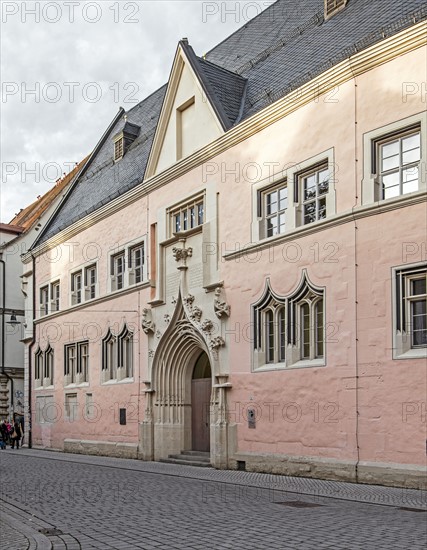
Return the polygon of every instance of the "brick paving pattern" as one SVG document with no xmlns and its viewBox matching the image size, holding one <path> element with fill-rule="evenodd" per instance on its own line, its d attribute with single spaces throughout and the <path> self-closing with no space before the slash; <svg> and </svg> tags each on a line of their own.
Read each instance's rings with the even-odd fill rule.
<svg viewBox="0 0 427 550">
<path fill-rule="evenodd" d="M 0 548 L 10 550 L 28 550 L 30 547 L 30 542 L 28 538 L 13 526 L 6 522 L 4 518 L 2 513 L 0 517 Z"/>
<path fill-rule="evenodd" d="M 41 529 L 57 529 L 53 533 L 48 531 L 43 541 L 33 548 L 74 549 L 237 549 L 254 550 L 287 549 L 310 550 L 314 549 L 424 549 L 427 541 L 427 527 L 424 492 L 420 491 L 386 488 L 243 472 L 227 471 L 100 457 L 92 457 L 23 449 L 2 453 L 0 479 L 6 519 L 16 517 L 24 529 L 32 529 L 35 535 Z M 16 486 L 5 483 L 11 470 L 18 473 Z M 11 548 L 2 542 L 0 548 L 5 550 Z M 16 550 L 30 548 L 23 543 Z"/>
</svg>

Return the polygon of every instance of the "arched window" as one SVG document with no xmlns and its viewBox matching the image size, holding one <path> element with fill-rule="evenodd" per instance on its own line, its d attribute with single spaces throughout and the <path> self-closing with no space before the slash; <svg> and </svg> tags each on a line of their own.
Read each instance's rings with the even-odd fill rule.
<svg viewBox="0 0 427 550">
<path fill-rule="evenodd" d="M 301 359 L 311 359 L 322 358 L 324 353 L 323 316 L 323 299 L 311 293 L 299 304 L 300 316 L 300 349 Z"/>
<path fill-rule="evenodd" d="M 102 342 L 102 381 L 106 381 L 111 380 L 116 378 L 117 374 L 117 338 L 109 329 L 106 336 Z"/>
<path fill-rule="evenodd" d="M 282 304 L 273 300 L 263 312 L 264 322 L 264 339 L 262 347 L 265 352 L 265 363 L 278 363 L 285 362 L 286 356 L 286 313 L 285 306 Z"/>
<path fill-rule="evenodd" d="M 35 383 L 36 387 L 38 386 L 42 386 L 43 384 L 44 359 L 44 355 L 41 349 L 39 348 L 36 353 L 35 356 L 35 370 L 34 368 Z"/>
<path fill-rule="evenodd" d="M 126 325 L 118 337 L 118 369 L 121 369 L 119 378 L 131 378 L 133 375 L 133 333 L 129 331 Z"/>
<path fill-rule="evenodd" d="M 49 346 L 45 352 L 44 365 L 44 383 L 48 385 L 53 385 L 54 362 L 54 351 L 49 344 Z"/>
<path fill-rule="evenodd" d="M 257 303 L 253 305 L 254 349 L 254 365 L 255 369 L 260 367 L 277 368 L 292 366 L 297 363 L 324 359 L 324 290 L 311 284 L 304 269 L 301 280 L 296 290 L 289 296 L 280 296 L 274 293 L 268 279 L 263 295 Z M 317 361 L 312 364 L 321 364 Z"/>
</svg>

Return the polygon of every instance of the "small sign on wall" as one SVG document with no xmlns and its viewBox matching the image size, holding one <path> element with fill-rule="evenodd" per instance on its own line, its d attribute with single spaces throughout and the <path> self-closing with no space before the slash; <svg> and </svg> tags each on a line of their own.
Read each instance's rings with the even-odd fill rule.
<svg viewBox="0 0 427 550">
<path fill-rule="evenodd" d="M 251 429 L 255 429 L 256 427 L 256 423 L 255 410 L 253 409 L 248 409 L 247 411 L 248 423 L 248 427 Z"/>
<path fill-rule="evenodd" d="M 119 421 L 120 425 L 126 425 L 126 409 L 124 408 L 120 408 L 119 411 Z"/>
</svg>

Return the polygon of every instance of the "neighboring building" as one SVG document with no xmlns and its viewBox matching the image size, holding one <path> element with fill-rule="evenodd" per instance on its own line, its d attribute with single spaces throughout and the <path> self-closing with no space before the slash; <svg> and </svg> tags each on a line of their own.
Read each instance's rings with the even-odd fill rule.
<svg viewBox="0 0 427 550">
<path fill-rule="evenodd" d="M 120 110 L 31 251 L 35 259 L 35 344 L 30 354 L 33 395 L 33 442 L 40 447 L 157 460 L 185 451 L 209 452 L 210 461 L 216 468 L 230 468 L 417 487 L 425 483 L 426 447 L 425 400 L 427 386 L 426 257 L 426 195 L 427 128 L 424 84 L 427 79 L 427 9 L 423 1 L 368 1 L 328 2 L 279 0 L 200 59 L 184 38 L 179 44 L 168 83 L 128 112 Z"/>
<path fill-rule="evenodd" d="M 5 296 L 1 293 L 2 334 L 1 345 L 4 352 L 4 362 L 2 361 L 0 376 L 0 419 L 11 417 L 15 414 L 24 415 L 25 404 L 24 371 L 24 355 L 25 349 L 24 342 L 32 338 L 32 321 L 33 317 L 32 304 L 28 297 L 32 290 L 31 270 L 23 274 L 22 267 L 21 255 L 27 253 L 60 201 L 70 183 L 84 164 L 80 163 L 75 169 L 58 181 L 54 187 L 30 205 L 16 214 L 9 224 L 0 224 L 0 252 L 3 262 L 0 274 Z"/>
<path fill-rule="evenodd" d="M 13 325 L 15 318 L 17 323 L 24 317 L 22 294 L 19 283 L 22 270 L 22 266 L 19 255 L 13 253 L 13 243 L 17 241 L 24 230 L 22 226 L 9 224 L 0 224 L 0 302 L 1 306 L 0 315 L 0 329 L 1 333 L 0 354 L 1 369 L 0 374 L 0 419 L 12 418 L 14 410 L 19 414 L 24 414 L 24 367 L 23 346 L 18 324 Z"/>
</svg>

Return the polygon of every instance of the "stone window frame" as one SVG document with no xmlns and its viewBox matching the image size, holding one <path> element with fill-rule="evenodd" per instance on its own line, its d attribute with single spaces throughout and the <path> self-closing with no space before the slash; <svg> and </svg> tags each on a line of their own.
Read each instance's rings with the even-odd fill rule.
<svg viewBox="0 0 427 550">
<path fill-rule="evenodd" d="M 66 392 L 64 395 L 64 420 L 70 422 L 74 422 L 78 420 L 78 396 L 77 392 Z M 73 407 L 73 411 L 71 415 L 70 407 L 71 403 L 70 402 L 71 398 L 75 399 L 75 404 Z"/>
<path fill-rule="evenodd" d="M 90 357 L 89 350 L 89 340 L 81 340 L 76 342 L 70 343 L 64 345 L 64 386 L 68 387 L 85 386 L 89 386 L 89 364 L 90 366 L 89 357 Z M 83 371 L 81 367 L 82 362 L 81 351 L 83 346 L 87 346 L 87 351 L 88 351 L 86 367 Z M 69 364 L 71 351 L 73 351 L 73 361 L 72 365 Z"/>
<path fill-rule="evenodd" d="M 50 389 L 54 387 L 54 365 L 55 357 L 54 350 L 49 343 L 47 347 L 43 352 L 40 345 L 34 355 L 34 378 L 35 382 L 34 386 L 36 390 L 49 388 Z"/>
<path fill-rule="evenodd" d="M 50 296 L 50 312 L 55 312 L 60 311 L 61 301 L 60 303 L 61 297 L 60 279 L 56 279 L 55 281 L 51 282 L 49 286 Z"/>
<path fill-rule="evenodd" d="M 420 142 L 421 142 L 421 130 L 419 124 L 414 127 L 410 127 L 403 131 L 389 135 L 375 141 L 373 145 L 375 157 L 373 161 L 376 167 L 376 177 L 378 185 L 378 191 L 380 195 L 379 200 L 388 200 L 395 197 L 383 197 L 382 183 L 387 176 L 398 173 L 399 187 L 399 192 L 397 197 L 410 194 L 418 191 L 419 189 L 409 192 L 403 192 L 404 183 L 402 176 L 402 171 L 417 169 L 418 173 L 417 181 L 418 185 L 421 176 L 420 163 L 420 159 L 404 164 L 403 161 L 403 156 L 405 153 L 402 149 L 403 141 L 418 134 Z M 397 168 L 387 170 L 383 170 L 380 165 L 383 159 L 382 148 L 394 142 L 399 142 L 399 164 Z M 421 143 L 419 147 L 421 157 Z"/>
<path fill-rule="evenodd" d="M 363 134 L 363 168 L 362 191 L 362 205 L 382 204 L 393 201 L 401 201 L 406 198 L 426 192 L 427 188 L 427 179 L 422 169 L 420 172 L 419 189 L 415 192 L 388 199 L 381 199 L 380 186 L 380 182 L 377 173 L 377 157 L 376 150 L 377 144 L 387 138 L 399 135 L 412 128 L 419 127 L 421 136 L 421 153 L 420 166 L 426 166 L 427 162 L 427 116 L 422 112 L 374 129 Z"/>
<path fill-rule="evenodd" d="M 135 352 L 134 339 L 134 333 L 125 323 L 121 331 L 117 335 L 109 328 L 102 341 L 101 374 L 101 384 L 104 385 L 119 383 L 128 383 L 134 381 L 134 356 Z M 123 356 L 123 346 L 129 338 L 131 341 L 131 350 L 130 363 L 121 366 L 120 361 Z"/>
<path fill-rule="evenodd" d="M 119 246 L 109 252 L 108 259 L 108 293 L 121 292 L 135 286 L 148 283 L 149 264 L 148 249 L 148 239 L 147 235 L 143 235 Z M 143 266 L 142 264 L 143 276 L 141 282 L 136 282 L 135 277 L 134 269 L 132 266 L 131 255 L 132 251 L 139 247 L 143 248 L 144 253 Z M 124 257 L 123 283 L 123 285 L 120 289 L 116 288 L 116 284 L 113 266 L 114 259 L 118 257 L 119 256 Z"/>
<path fill-rule="evenodd" d="M 71 271 L 70 276 L 70 306 L 74 306 L 79 305 L 84 302 L 84 289 L 83 274 L 83 270 L 81 267 Z M 77 277 L 80 277 L 80 288 L 75 288 L 77 281 Z"/>
<path fill-rule="evenodd" d="M 331 171 L 326 160 L 325 162 L 321 162 L 297 173 L 294 176 L 294 194 L 295 204 L 297 205 L 296 222 L 298 226 L 307 226 L 313 223 L 321 222 L 328 218 L 328 213 L 331 208 L 329 200 L 328 202 L 329 187 L 331 180 Z M 326 171 L 329 173 L 328 180 L 328 192 L 319 195 L 318 190 L 321 184 L 324 180 L 316 182 L 315 186 L 316 190 L 315 196 L 308 199 L 305 198 L 304 193 L 304 182 L 311 176 L 319 174 Z M 304 208 L 311 203 L 315 203 L 316 219 L 313 221 L 305 222 Z M 324 218 L 319 218 L 318 216 L 319 210 L 318 203 L 324 199 L 326 213 Z"/>
<path fill-rule="evenodd" d="M 49 313 L 49 283 L 42 285 L 39 290 L 39 304 L 40 308 L 39 311 L 40 317 L 44 317 L 48 315 Z"/>
<path fill-rule="evenodd" d="M 134 363 L 134 333 L 130 330 L 126 324 L 125 324 L 122 330 L 117 337 L 117 380 L 131 379 L 134 375 L 133 369 Z"/>
<path fill-rule="evenodd" d="M 54 351 L 50 344 L 49 344 L 47 348 L 44 353 L 44 378 L 43 376 L 44 383 L 44 387 L 52 387 L 54 384 Z"/>
<path fill-rule="evenodd" d="M 69 306 L 72 307 L 80 306 L 85 303 L 91 302 L 99 297 L 99 268 L 98 261 L 91 260 L 73 268 L 70 272 L 70 276 L 69 281 L 70 281 L 69 294 Z M 91 298 L 89 292 L 90 290 L 87 284 L 87 270 L 94 267 L 96 268 L 95 298 Z M 75 290 L 73 290 L 73 277 L 78 274 L 81 274 L 81 298 L 80 302 L 76 302 Z"/>
<path fill-rule="evenodd" d="M 147 261 L 146 238 L 137 243 L 127 247 L 127 257 L 128 255 L 127 270 L 128 274 L 127 278 L 128 282 L 128 286 L 132 286 L 137 284 L 141 284 L 147 282 L 148 278 L 147 265 Z M 142 249 L 142 261 L 140 266 L 134 266 L 134 259 L 133 254 L 137 249 Z M 137 269 L 141 269 L 141 279 L 139 282 L 137 279 Z"/>
<path fill-rule="evenodd" d="M 83 272 L 84 301 L 86 302 L 97 298 L 98 294 L 98 269 L 97 262 L 94 262 L 89 265 L 85 266 Z M 93 283 L 88 281 L 88 277 L 91 271 L 95 271 L 95 282 Z M 91 296 L 93 289 L 94 296 Z"/>
<path fill-rule="evenodd" d="M 267 241 L 305 227 L 323 223 L 336 214 L 336 173 L 334 160 L 335 156 L 334 148 L 332 147 L 303 161 L 290 163 L 274 174 L 252 186 L 252 209 L 251 242 Z M 328 166 L 330 171 L 329 188 L 326 194 L 326 218 L 309 224 L 301 224 L 302 203 L 298 200 L 301 195 L 299 187 L 301 186 L 301 178 L 310 171 L 322 165 Z M 285 232 L 269 237 L 265 235 L 261 204 L 263 193 L 285 184 L 286 181 L 288 191 L 287 196 L 288 204 L 286 212 L 286 227 Z"/>
<path fill-rule="evenodd" d="M 427 346 L 423 347 L 412 347 L 411 337 L 410 324 L 407 319 L 411 316 L 408 311 L 408 302 L 405 303 L 404 288 L 408 285 L 410 281 L 424 274 L 427 278 L 427 262 L 417 262 L 417 263 L 398 266 L 392 268 L 392 324 L 393 360 L 399 360 L 406 359 L 427 358 Z"/>
<path fill-rule="evenodd" d="M 191 196 L 167 208 L 167 234 L 169 238 L 181 235 L 187 231 L 201 229 L 206 222 L 206 194 L 204 190 Z M 181 228 L 176 232 L 176 223 L 173 218 L 178 215 L 183 216 L 182 226 L 186 220 L 187 226 L 186 228 Z M 191 211 L 194 207 L 196 222 L 193 226 L 190 218 L 192 218 Z M 199 206 L 202 205 L 202 222 L 200 223 Z M 185 213 L 187 218 L 184 218 Z"/>
<path fill-rule="evenodd" d="M 280 296 L 273 291 L 269 277 L 266 281 L 263 293 L 259 300 L 252 305 L 253 346 L 252 353 L 252 372 L 259 372 L 273 370 L 286 370 L 296 368 L 300 368 L 326 366 L 326 332 L 325 328 L 326 312 L 325 304 L 326 300 L 326 292 L 324 287 L 315 286 L 308 278 L 307 270 L 303 269 L 300 282 L 294 291 L 285 296 Z M 322 329 L 323 337 L 322 342 L 323 356 L 316 356 L 315 349 L 317 345 L 316 335 L 316 319 L 312 318 L 310 325 L 310 351 L 309 357 L 302 357 L 301 326 L 301 307 L 309 301 L 311 305 L 310 312 L 315 311 L 316 304 L 322 301 Z M 274 353 L 274 361 L 270 361 L 267 356 L 266 339 L 266 314 L 269 310 L 275 312 L 275 346 L 285 346 L 285 358 L 280 357 L 282 353 L 280 349 L 276 349 Z M 285 330 L 280 330 L 278 314 L 283 306 L 285 313 Z M 284 332 L 285 342 L 279 342 L 279 334 Z"/>
<path fill-rule="evenodd" d="M 260 220 L 259 234 L 262 239 L 273 237 L 280 234 L 284 234 L 286 232 L 288 211 L 289 207 L 288 186 L 286 179 L 282 179 L 277 183 L 259 190 L 257 199 L 258 205 L 258 216 Z M 268 214 L 267 209 L 268 196 L 272 195 L 274 193 L 278 193 L 278 204 L 277 211 L 273 214 Z M 274 217 L 278 217 L 278 225 L 279 231 L 271 235 L 268 235 L 268 220 Z M 280 192 L 286 188 L 286 206 L 280 210 Z M 285 219 L 284 226 L 284 230 L 280 232 L 280 215 L 284 215 Z"/>
</svg>

